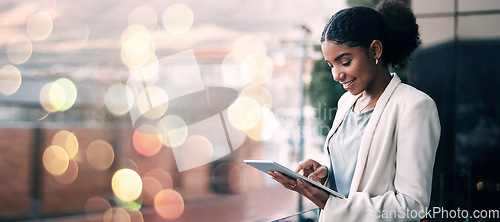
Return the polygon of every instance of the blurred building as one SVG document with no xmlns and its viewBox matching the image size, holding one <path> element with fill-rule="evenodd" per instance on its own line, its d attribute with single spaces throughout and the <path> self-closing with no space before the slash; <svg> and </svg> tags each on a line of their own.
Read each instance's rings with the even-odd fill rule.
<svg viewBox="0 0 500 222">
<path fill-rule="evenodd" d="M 281 58 L 282 63 L 276 62 L 279 58 L 270 57 L 272 76 L 261 84 L 233 84 L 224 80 L 223 71 L 234 64 L 224 64 L 228 51 L 206 50 L 195 50 L 195 56 L 202 80 L 206 87 L 226 86 L 235 89 L 239 94 L 254 98 L 276 114 L 276 118 L 283 128 L 266 141 L 248 136 L 240 147 L 229 155 L 208 164 L 181 172 L 177 167 L 172 149 L 164 146 L 156 153 L 149 155 L 138 148 L 134 137 L 138 134 L 131 121 L 128 110 L 114 111 L 107 102 L 112 87 L 116 84 L 125 84 L 129 75 L 123 64 L 114 62 L 88 65 L 86 78 L 81 78 L 80 64 L 42 67 L 32 63 L 23 72 L 37 70 L 37 74 L 24 76 L 21 83 L 11 94 L 0 94 L 0 176 L 0 221 L 36 220 L 62 217 L 77 221 L 81 220 L 98 221 L 108 214 L 115 215 L 126 209 L 133 209 L 128 216 L 133 217 L 133 212 L 142 212 L 144 220 L 162 220 L 155 210 L 155 195 L 162 190 L 169 189 L 179 193 L 186 208 L 179 220 L 197 221 L 201 218 L 209 216 L 222 221 L 262 219 L 274 219 L 287 216 L 295 212 L 297 205 L 297 196 L 280 187 L 269 188 L 270 180 L 262 173 L 243 164 L 243 159 L 273 159 L 285 164 L 297 161 L 297 109 L 300 95 L 299 62 L 284 65 L 291 58 Z M 134 201 L 123 201 L 114 194 L 112 187 L 112 179 L 116 172 L 124 168 L 134 170 L 141 178 L 143 186 L 141 197 Z M 74 84 L 74 102 L 68 109 L 48 111 L 51 105 L 44 92 L 45 88 L 62 77 Z M 51 172 L 52 166 L 45 163 L 46 159 L 58 159 L 55 145 L 66 150 L 68 162 L 64 172 Z M 145 137 L 143 146 L 154 146 L 154 136 L 141 135 Z M 274 200 L 266 200 L 270 193 L 281 197 Z M 116 94 L 114 100 L 127 97 L 123 94 Z M 310 145 L 317 153 L 321 146 Z M 313 128 L 309 133 L 316 134 Z M 298 98 L 290 101 L 288 97 Z M 167 56 L 169 52 L 160 52 Z"/>
<path fill-rule="evenodd" d="M 420 0 L 411 2 L 421 30 L 422 46 L 413 54 L 409 82 L 430 95 L 437 102 L 442 129 L 435 165 L 431 206 L 452 210 L 460 209 L 475 210 L 500 210 L 500 159 L 500 91 L 500 39 L 500 2 L 493 0 L 468 1 L 464 0 L 450 0 L 436 1 Z"/>
<path fill-rule="evenodd" d="M 50 218 L 73 215 L 86 215 L 90 218 L 108 211 L 131 206 L 149 213 L 154 206 L 155 194 L 164 189 L 174 190 L 180 194 L 183 202 L 190 203 L 241 193 L 263 187 L 266 183 L 261 173 L 257 171 L 246 171 L 242 161 L 247 157 L 258 158 L 262 156 L 262 143 L 249 138 L 233 153 L 212 163 L 181 172 L 177 168 L 172 149 L 164 146 L 155 155 L 143 155 L 134 144 L 135 132 L 128 113 L 118 115 L 110 111 L 105 105 L 106 92 L 115 81 L 102 81 L 95 79 L 74 82 L 76 88 L 75 103 L 68 109 L 63 111 L 49 112 L 42 106 L 43 87 L 57 79 L 46 76 L 37 78 L 24 78 L 19 88 L 11 95 L 0 94 L 0 176 L 0 221 Z M 139 200 L 124 203 L 113 194 L 111 180 L 116 171 L 124 168 L 131 169 L 138 173 L 143 181 L 143 189 Z M 197 55 L 199 68 L 208 87 L 222 85 L 222 78 L 220 74 L 220 64 L 227 53 L 209 52 L 202 52 Z M 69 162 L 62 174 L 50 172 L 51 167 L 45 162 L 47 158 L 58 159 L 51 156 L 48 151 L 54 144 L 67 150 Z M 60 73 L 56 76 L 67 76 L 71 79 L 72 73 Z M 151 141 L 151 137 L 146 137 L 146 143 Z M 69 148 L 75 150 L 72 157 Z M 125 78 L 117 82 L 126 82 Z M 57 141 L 64 134 L 62 141 Z M 145 144 L 151 147 L 155 144 Z"/>
<path fill-rule="evenodd" d="M 299 78 L 302 64 L 299 45 L 281 45 L 283 39 L 295 41 L 303 35 L 299 26 L 308 25 L 318 38 L 324 23 L 332 13 L 345 5 L 344 0 L 280 2 L 263 0 L 246 2 L 225 0 L 204 2 L 152 1 L 135 1 L 105 2 L 97 0 L 70 2 L 53 0 L 41 1 L 27 1 L 5 0 L 0 3 L 0 22 L 2 29 L 0 46 L 0 221 L 75 219 L 80 222 L 90 215 L 92 221 L 99 221 L 105 212 L 115 218 L 130 217 L 132 221 L 160 221 L 177 216 L 179 221 L 232 221 L 269 220 L 286 216 L 297 212 L 298 198 L 262 173 L 243 164 L 243 159 L 274 159 L 286 165 L 298 162 L 301 141 L 299 130 L 301 86 L 304 82 Z M 127 104 L 125 83 L 136 68 L 187 50 L 193 50 L 204 87 L 228 87 L 247 97 L 251 97 L 271 123 L 252 128 L 238 149 L 232 149 L 231 154 L 204 165 L 183 171 L 178 169 L 174 151 L 163 146 L 159 150 L 156 136 L 139 132 L 134 127 Z M 142 194 L 135 201 L 124 201 L 113 188 L 112 181 L 119 171 L 131 179 L 118 183 L 137 187 L 140 178 L 143 184 Z M 305 121 L 306 129 L 304 147 L 318 154 L 321 150 L 313 118 L 310 114 Z M 262 72 L 264 78 L 248 83 L 248 79 L 236 78 L 242 69 L 241 60 L 248 56 L 245 72 Z M 193 83 L 200 79 L 188 78 L 181 73 L 171 80 Z M 156 210 L 167 197 L 173 197 L 169 209 Z M 227 58 L 232 50 L 240 52 L 238 64 Z M 54 104 L 69 99 L 75 99 L 68 104 Z M 160 200 L 158 205 L 153 201 L 158 195 Z M 136 218 L 142 212 L 145 218 Z M 170 212 L 163 216 L 158 212 Z M 120 171 L 126 168 L 134 171 Z"/>
</svg>

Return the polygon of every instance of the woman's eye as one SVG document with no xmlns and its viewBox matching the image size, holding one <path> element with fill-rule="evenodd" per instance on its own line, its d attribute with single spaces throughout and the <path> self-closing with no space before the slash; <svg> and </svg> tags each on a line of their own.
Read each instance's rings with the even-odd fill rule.
<svg viewBox="0 0 500 222">
<path fill-rule="evenodd" d="M 349 62 L 342 63 L 342 66 L 346 66 L 350 65 L 351 61 L 347 61 Z"/>
<path fill-rule="evenodd" d="M 330 62 L 326 62 L 326 63 L 330 69 L 333 69 L 334 67 Z"/>
</svg>

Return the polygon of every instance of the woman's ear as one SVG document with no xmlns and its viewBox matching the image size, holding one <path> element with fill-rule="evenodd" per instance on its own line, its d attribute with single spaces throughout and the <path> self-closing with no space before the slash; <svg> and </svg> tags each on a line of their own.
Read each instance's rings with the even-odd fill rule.
<svg viewBox="0 0 500 222">
<path fill-rule="evenodd" d="M 373 40 L 370 46 L 370 55 L 374 57 L 371 58 L 376 59 L 380 59 L 382 55 L 383 50 L 383 46 L 381 42 L 379 40 L 375 39 L 376 40 Z"/>
</svg>

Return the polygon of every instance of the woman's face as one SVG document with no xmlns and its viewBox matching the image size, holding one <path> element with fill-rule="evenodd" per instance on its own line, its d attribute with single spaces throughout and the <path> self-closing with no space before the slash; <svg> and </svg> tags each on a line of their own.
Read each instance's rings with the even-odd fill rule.
<svg viewBox="0 0 500 222">
<path fill-rule="evenodd" d="M 344 44 L 337 44 L 331 41 L 325 41 L 320 45 L 326 61 L 331 68 L 331 70 L 334 80 L 342 84 L 345 90 L 349 91 L 351 94 L 356 95 L 370 88 L 375 77 L 374 73 L 376 73 L 375 68 L 376 67 L 374 59 L 369 57 L 367 50 L 359 46 L 355 47 L 351 47 Z"/>
</svg>

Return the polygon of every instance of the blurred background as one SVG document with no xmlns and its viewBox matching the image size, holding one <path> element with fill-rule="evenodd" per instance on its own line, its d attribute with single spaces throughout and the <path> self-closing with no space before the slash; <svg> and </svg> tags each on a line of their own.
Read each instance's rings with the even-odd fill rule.
<svg viewBox="0 0 500 222">
<path fill-rule="evenodd" d="M 335 84 L 319 49 L 321 31 L 331 15 L 345 7 L 359 5 L 374 7 L 379 0 L 327 0 L 299 1 L 295 0 L 181 1 L 117 1 L 5 0 L 0 3 L 0 181 L 0 221 L 311 221 L 317 219 L 318 210 L 312 203 L 293 192 L 284 189 L 266 175 L 244 164 L 243 159 L 271 159 L 293 169 L 301 159 L 311 158 L 326 162 L 321 145 L 335 115 L 337 98 L 344 92 L 340 84 Z M 500 26 L 500 2 L 496 0 L 413 0 L 407 0 L 420 26 L 422 44 L 415 52 L 407 67 L 395 70 L 405 82 L 429 94 L 437 102 L 442 128 L 442 133 L 435 164 L 431 206 L 452 210 L 500 210 L 500 92 Z M 491 221 L 487 216 L 470 221 Z M 442 221 L 440 217 L 429 221 Z"/>
</svg>

